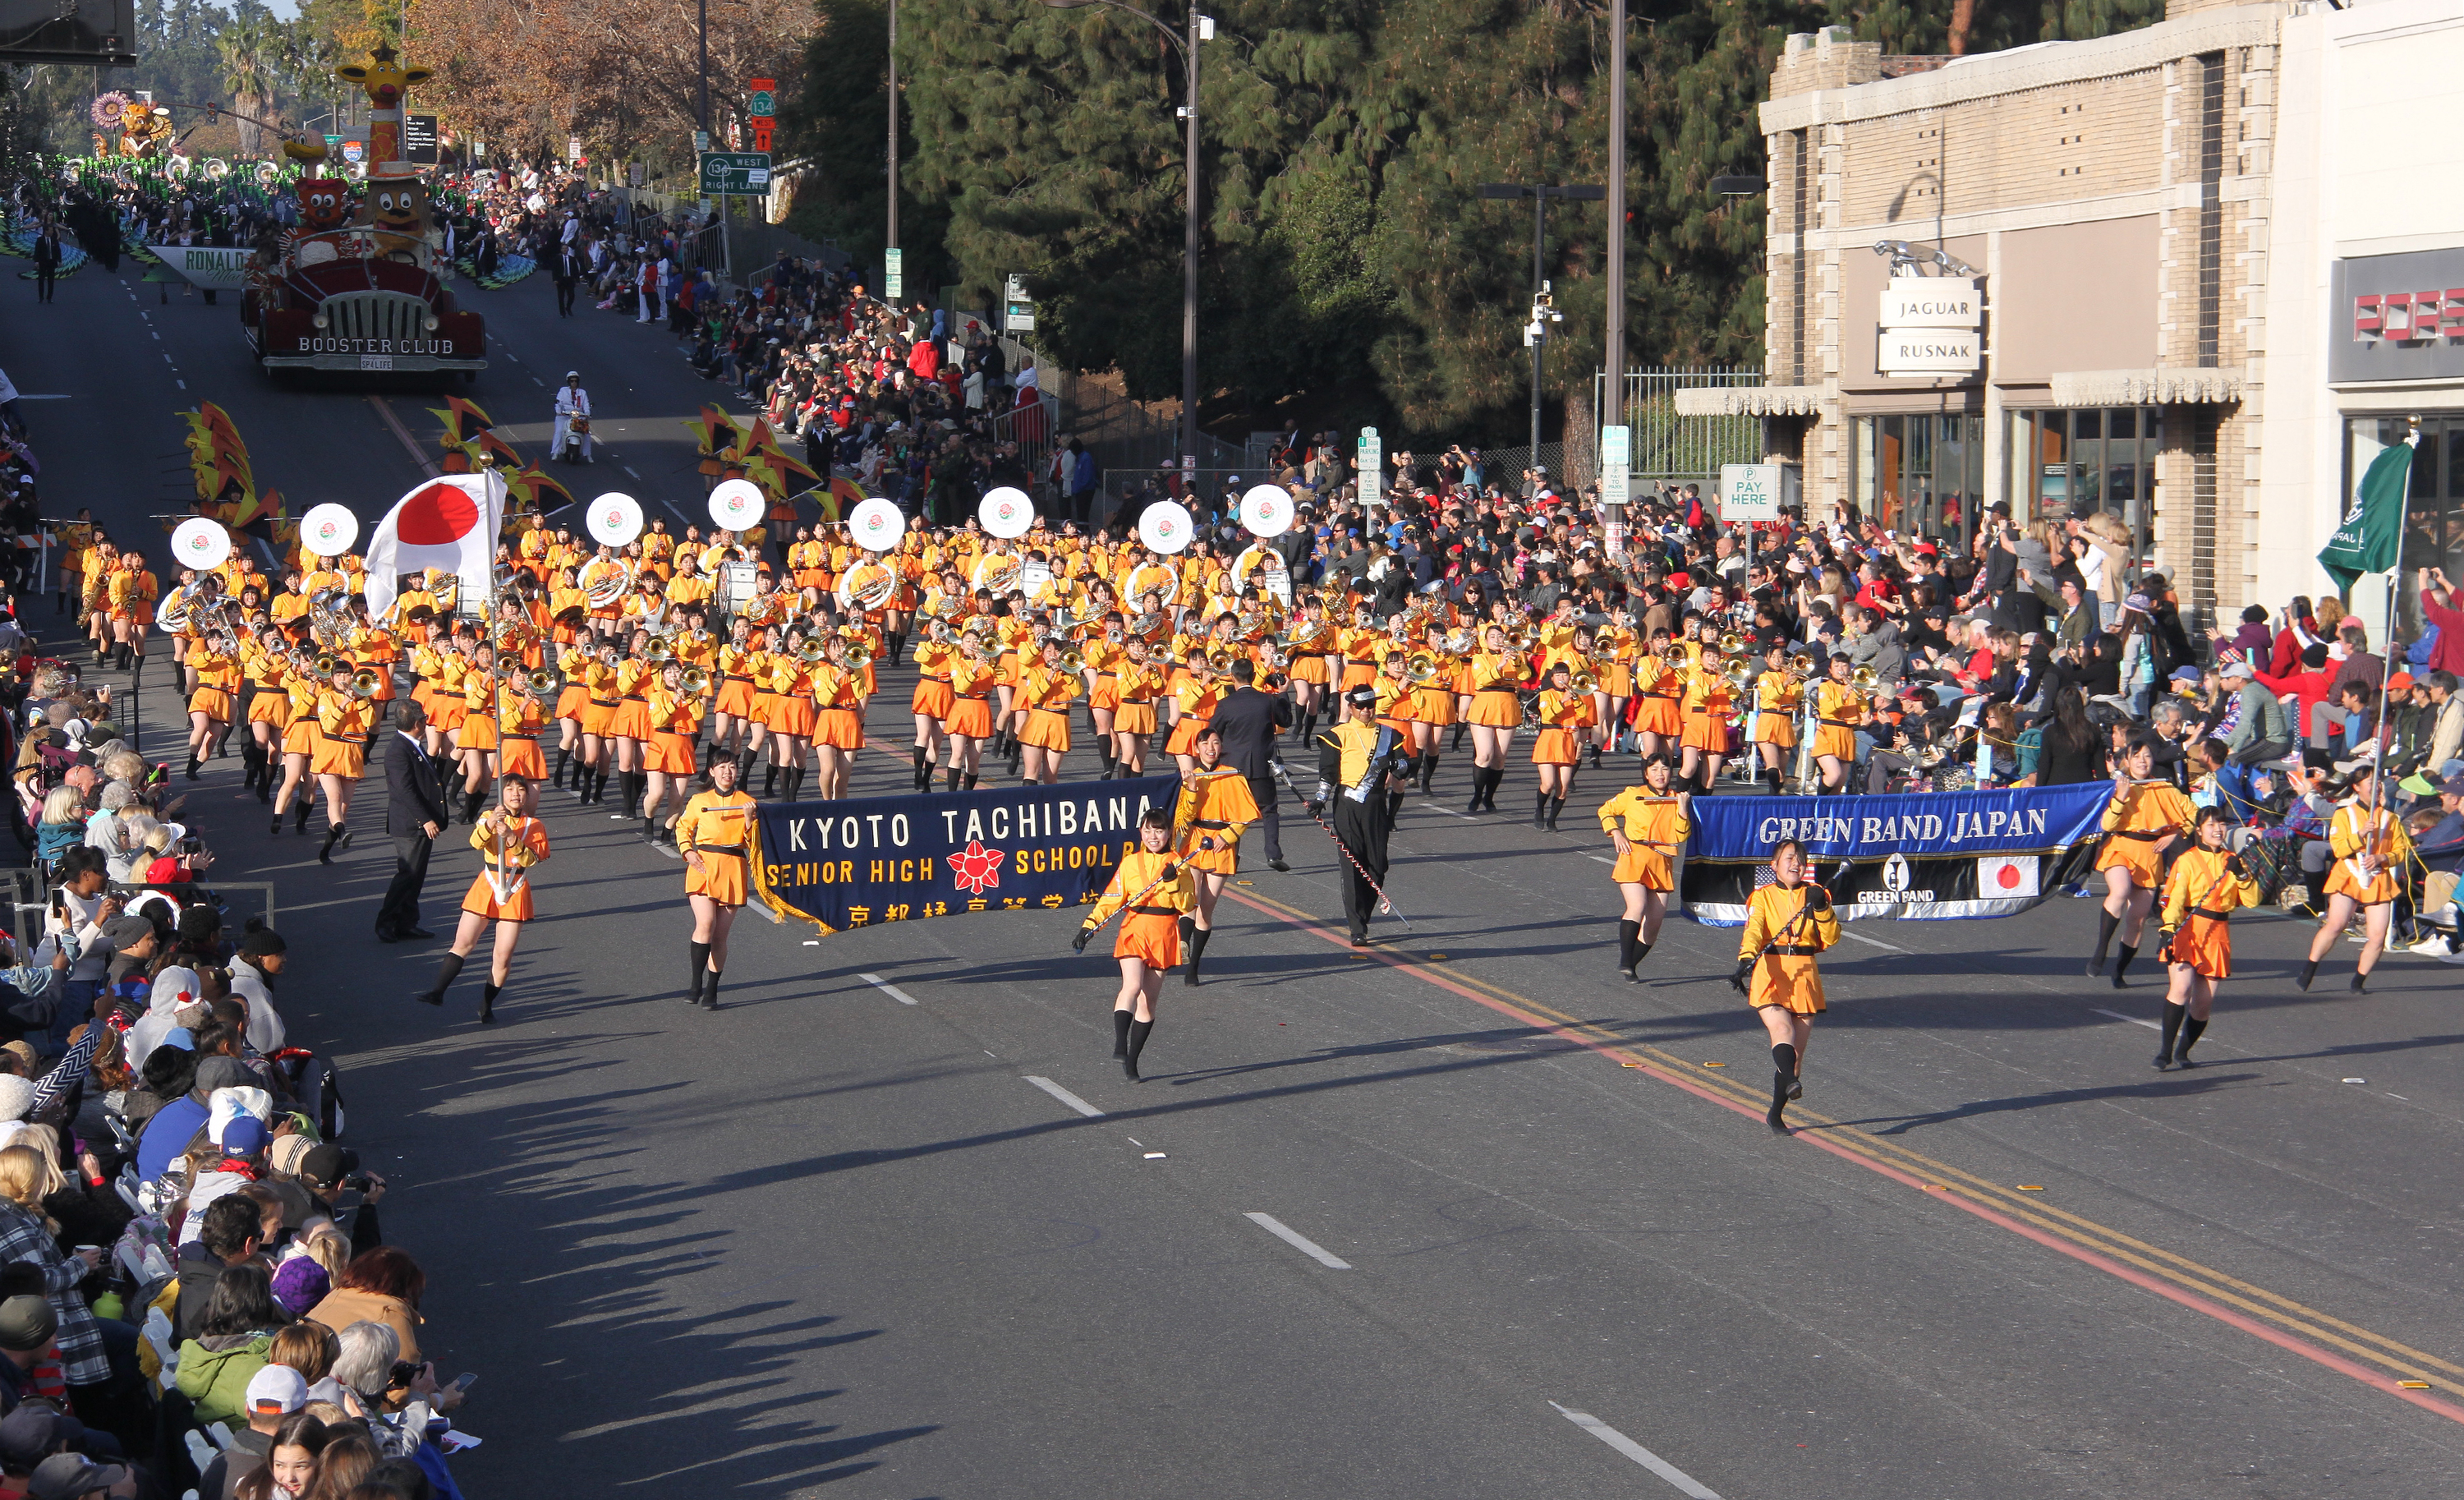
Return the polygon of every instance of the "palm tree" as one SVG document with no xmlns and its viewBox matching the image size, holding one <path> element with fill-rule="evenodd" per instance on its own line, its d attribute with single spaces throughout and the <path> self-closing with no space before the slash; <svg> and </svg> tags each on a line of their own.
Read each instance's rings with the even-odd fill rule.
<svg viewBox="0 0 2464 1500">
<path fill-rule="evenodd" d="M 262 131 L 253 117 L 263 116 L 270 102 L 274 85 L 275 41 L 265 21 L 253 15 L 226 22 L 215 38 L 215 50 L 223 87 L 231 93 L 241 156 L 254 156 L 260 153 Z"/>
</svg>

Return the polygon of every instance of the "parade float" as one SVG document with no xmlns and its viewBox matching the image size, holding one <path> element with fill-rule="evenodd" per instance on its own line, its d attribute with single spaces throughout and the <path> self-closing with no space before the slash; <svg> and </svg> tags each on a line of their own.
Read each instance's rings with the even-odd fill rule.
<svg viewBox="0 0 2464 1500">
<path fill-rule="evenodd" d="M 472 382 L 487 364 L 484 320 L 459 308 L 446 277 L 436 213 L 420 169 L 401 158 L 406 91 L 429 76 L 427 69 L 403 67 L 390 46 L 372 50 L 366 62 L 337 68 L 336 75 L 363 89 L 370 101 L 367 176 L 356 203 L 347 182 L 338 176 L 303 175 L 294 184 L 300 222 L 286 233 L 272 261 L 241 252 L 203 250 L 204 256 L 240 254 L 246 263 L 233 269 L 244 291 L 241 319 L 255 358 L 271 375 L 298 370 L 461 374 Z M 294 156 L 316 157 L 322 143 L 285 146 Z M 194 281 L 197 273 L 173 262 Z"/>
</svg>

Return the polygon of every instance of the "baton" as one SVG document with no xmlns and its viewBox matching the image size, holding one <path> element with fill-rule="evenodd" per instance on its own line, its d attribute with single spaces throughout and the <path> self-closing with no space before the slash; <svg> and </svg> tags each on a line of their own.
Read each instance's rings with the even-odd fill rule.
<svg viewBox="0 0 2464 1500">
<path fill-rule="evenodd" d="M 1413 924 L 1393 903 L 1385 891 L 1368 872 L 1335 830 L 1312 809 L 1309 799 L 1302 796 L 1280 761 L 1273 761 L 1269 762 L 1300 802 L 1304 811 L 1332 839 L 1348 862 L 1379 897 L 1379 911 L 1394 915 L 1409 929 Z"/>
<path fill-rule="evenodd" d="M 1808 900 L 1793 917 L 1770 938 L 1746 967 L 1746 973 L 1752 973 L 1770 954 L 1771 949 L 1781 944 L 1815 909 L 1811 906 L 1810 895 Z M 1731 984 L 1745 993 L 1745 984 L 1742 976 L 1731 976 Z M 1828 903 L 1830 892 L 1817 882 L 1809 881 L 1808 886 L 1813 890 L 1822 890 Z M 1853 863 L 1843 859 L 1840 863 L 1843 871 Z"/>
<path fill-rule="evenodd" d="M 1089 939 L 1114 918 L 1124 914 L 1132 907 L 1141 903 L 1148 894 L 1164 884 L 1176 878 L 1182 869 L 1179 865 L 1168 863 L 1158 876 L 1139 892 L 1124 900 L 1120 907 L 1101 921 L 1090 925 L 1082 924 L 1082 934 Z M 1082 944 L 1077 951 L 1083 951 Z"/>
</svg>

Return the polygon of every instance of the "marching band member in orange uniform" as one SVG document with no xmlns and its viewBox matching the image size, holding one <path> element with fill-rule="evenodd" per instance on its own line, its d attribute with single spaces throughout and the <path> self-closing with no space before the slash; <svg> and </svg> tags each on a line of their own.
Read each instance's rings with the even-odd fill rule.
<svg viewBox="0 0 2464 1500">
<path fill-rule="evenodd" d="M 455 739 L 455 757 L 463 772 L 463 823 L 475 824 L 499 769 L 500 733 L 496 701 L 499 683 L 493 646 L 483 641 L 473 650 L 472 665 L 462 677 L 462 717 Z"/>
<path fill-rule="evenodd" d="M 1786 1103 L 1802 1096 L 1801 1074 L 1813 1019 L 1826 1008 L 1816 958 L 1838 940 L 1838 922 L 1826 889 L 1807 878 L 1805 852 L 1800 842 L 1790 838 L 1773 848 L 1771 864 L 1774 882 L 1752 892 L 1739 950 L 1739 964 L 1730 981 L 1761 1017 L 1771 1039 L 1774 1069 L 1773 1099 L 1766 1120 L 1772 1131 L 1786 1134 L 1784 1114 Z"/>
<path fill-rule="evenodd" d="M 274 639 L 269 632 L 242 645 L 242 657 L 252 688 L 245 710 L 254 755 L 253 784 L 261 804 L 273 800 L 281 756 L 280 742 L 291 722 L 292 713 L 289 686 L 297 672 L 283 652 L 264 643 Z"/>
<path fill-rule="evenodd" d="M 756 801 L 737 787 L 737 766 L 733 758 L 715 757 L 709 772 L 709 788 L 693 794 L 674 823 L 672 836 L 686 862 L 685 889 L 693 917 L 689 1003 L 705 1009 L 717 1009 L 718 982 L 726 963 L 728 936 L 735 918 L 748 898 L 751 861 L 759 857 Z"/>
<path fill-rule="evenodd" d="M 1174 757 L 1184 778 L 1192 773 L 1195 766 L 1194 747 L 1197 737 L 1211 719 L 1214 707 L 1225 691 L 1225 685 L 1216 681 L 1215 666 L 1201 642 L 1192 646 L 1187 663 L 1188 676 L 1175 691 L 1177 716 L 1165 750 Z"/>
<path fill-rule="evenodd" d="M 1815 687 L 1816 728 L 1812 749 L 1819 774 L 1821 794 L 1844 791 L 1848 772 L 1856 760 L 1855 732 L 1868 717 L 1868 699 L 1852 683 L 1852 664 L 1844 652 L 1833 651 L 1828 660 L 1828 677 Z"/>
<path fill-rule="evenodd" d="M 1472 794 L 1466 812 L 1495 810 L 1495 794 L 1505 776 L 1505 756 L 1522 717 L 1520 688 L 1529 670 L 1528 660 L 1511 650 L 1504 629 L 1491 625 L 1482 631 L 1482 649 L 1474 654 L 1467 669 L 1472 700 L 1464 715 L 1474 745 L 1475 764 Z"/>
<path fill-rule="evenodd" d="M 2233 820 L 2221 807 L 2210 806 L 2199 811 L 2194 828 L 2195 847 L 2176 858 L 2169 874 L 2162 918 L 2169 983 L 2156 1069 L 2195 1066 L 2188 1054 L 2208 1025 L 2217 983 L 2231 976 L 2232 949 L 2229 921 L 2233 909 L 2257 906 L 2261 892 L 2239 855 L 2227 847 Z"/>
<path fill-rule="evenodd" d="M 2364 919 L 2365 940 L 2349 988 L 2355 993 L 2365 993 L 2365 982 L 2386 946 L 2395 900 L 2404 893 L 2404 872 L 2414 845 L 2403 822 L 2381 802 L 2374 804 L 2371 787 L 2375 770 L 2368 762 L 2358 763 L 2348 777 L 2348 794 L 2329 824 L 2329 843 L 2335 862 L 2322 888 L 2327 896 L 2326 909 L 2298 981 L 2305 991 L 2316 975 L 2318 965 L 2359 911 Z"/>
<path fill-rule="evenodd" d="M 108 612 L 113 638 L 120 648 L 120 668 L 132 671 L 132 685 L 141 674 L 145 656 L 145 636 L 153 622 L 155 605 L 159 597 L 159 584 L 154 574 L 144 568 L 143 555 L 133 548 L 119 554 L 117 569 L 106 580 Z"/>
<path fill-rule="evenodd" d="M 465 895 L 455 938 L 430 988 L 412 997 L 422 1003 L 439 1006 L 482 933 L 494 922 L 495 931 L 491 965 L 478 1021 L 494 1025 L 494 1005 L 507 979 L 522 925 L 536 915 L 530 889 L 530 872 L 550 857 L 550 842 L 544 823 L 530 815 L 534 786 L 526 778 L 508 776 L 501 781 L 501 805 L 482 814 L 468 842 L 481 855 L 483 866 Z"/>
<path fill-rule="evenodd" d="M 616 648 L 611 644 L 587 645 L 587 636 L 583 644 L 567 651 L 564 669 L 569 682 L 579 680 L 584 691 L 579 708 L 580 746 L 579 787 L 582 804 L 602 804 L 611 760 L 610 732 L 620 696 Z"/>
<path fill-rule="evenodd" d="M 1238 872 L 1240 840 L 1246 827 L 1259 820 L 1260 810 L 1243 774 L 1221 763 L 1222 745 L 1220 732 L 1211 725 L 1199 732 L 1194 749 L 1197 769 L 1183 781 L 1176 818 L 1179 835 L 1176 852 L 1195 877 L 1195 905 L 1187 937 L 1188 968 L 1184 971 L 1184 984 L 1199 984 L 1199 969 L 1211 934 L 1213 913 L 1228 879 Z"/>
<path fill-rule="evenodd" d="M 351 667 L 337 664 L 328 687 L 317 694 L 315 714 L 319 731 L 311 765 L 325 802 L 330 827 L 318 858 L 326 864 L 339 840 L 347 849 L 347 819 L 351 795 L 362 776 L 375 716 L 374 704 L 355 688 Z"/>
<path fill-rule="evenodd" d="M 1690 784 L 1697 783 L 1697 768 L 1701 767 L 1700 787 L 1707 792 L 1716 782 L 1727 749 L 1728 717 L 1732 707 L 1732 695 L 1717 648 L 1705 640 L 1696 668 L 1684 678 L 1679 779 Z"/>
<path fill-rule="evenodd" d="M 605 736 L 612 740 L 623 810 L 610 818 L 634 817 L 645 790 L 644 751 L 652 730 L 645 685 L 653 674 L 654 664 L 646 659 L 651 637 L 647 629 L 635 629 L 629 632 L 629 654 L 616 665 L 614 687 L 616 702 L 609 716 Z"/>
<path fill-rule="evenodd" d="M 1639 982 L 1637 968 L 1656 942 L 1665 915 L 1667 895 L 1676 890 L 1675 857 L 1690 834 L 1690 799 L 1687 793 L 1671 790 L 1671 767 L 1664 752 L 1645 759 L 1642 765 L 1643 783 L 1623 790 L 1601 805 L 1597 814 L 1617 856 L 1611 875 L 1622 894 L 1625 912 L 1619 923 L 1621 975 L 1629 983 Z"/>
<path fill-rule="evenodd" d="M 974 628 L 963 629 L 958 639 L 959 655 L 951 664 L 954 705 L 946 723 L 950 745 L 945 791 L 965 790 L 973 790 L 977 783 L 983 745 L 995 733 L 991 699 L 999 669 L 992 663 L 985 631 Z"/>
<path fill-rule="evenodd" d="M 715 694 L 713 700 L 711 743 L 714 760 L 719 757 L 738 758 L 738 780 L 746 769 L 744 741 L 751 732 L 756 700 L 753 646 L 749 643 L 752 631 L 744 617 L 738 615 L 731 626 L 729 642 L 719 647 L 715 659 Z"/>
<path fill-rule="evenodd" d="M 771 754 L 770 770 L 765 775 L 765 797 L 775 792 L 778 773 L 785 772 L 787 802 L 800 800 L 808 745 L 818 719 L 818 707 L 813 697 L 813 673 L 821 662 L 803 659 L 806 637 L 772 653 L 768 658 L 766 728 Z"/>
<path fill-rule="evenodd" d="M 817 713 L 812 738 L 819 767 L 818 797 L 824 800 L 843 799 L 854 759 L 863 742 L 864 670 L 850 665 L 850 652 L 863 649 L 843 633 L 833 633 L 825 641 L 825 660 L 810 670 L 810 689 Z"/>
<path fill-rule="evenodd" d="M 1042 644 L 1040 659 L 1022 673 L 1013 699 L 1025 715 L 1018 736 L 1023 750 L 1023 779 L 1029 783 L 1057 783 L 1061 761 L 1070 748 L 1069 705 L 1082 692 L 1078 677 L 1062 667 L 1063 644 L 1049 638 Z"/>
<path fill-rule="evenodd" d="M 280 834 L 283 812 L 297 799 L 294 833 L 305 834 L 317 783 L 312 766 L 321 734 L 317 706 L 324 686 L 317 680 L 310 666 L 304 664 L 290 675 L 287 686 L 290 718 L 281 741 L 283 781 L 275 802 L 270 833 Z"/>
<path fill-rule="evenodd" d="M 205 757 L 212 753 L 218 737 L 227 731 L 233 716 L 233 695 L 240 683 L 240 661 L 235 643 L 219 634 L 215 640 L 198 639 L 189 646 L 186 665 L 196 674 L 197 685 L 187 703 L 190 730 L 187 780 L 197 780 Z M 216 648 L 229 641 L 235 652 L 228 655 Z"/>
<path fill-rule="evenodd" d="M 523 776 L 536 783 L 545 779 L 546 767 L 538 738 L 548 721 L 546 712 L 526 676 L 517 673 L 508 681 L 498 714 L 499 754 L 498 776 Z"/>
<path fill-rule="evenodd" d="M 1762 761 L 1761 775 L 1775 796 L 1782 791 L 1785 760 L 1797 743 L 1796 717 L 1802 707 L 1805 687 L 1787 668 L 1786 643 L 1774 641 L 1765 653 L 1765 670 L 1754 681 L 1750 740 Z"/>
<path fill-rule="evenodd" d="M 1683 731 L 1682 697 L 1686 669 L 1670 667 L 1663 656 L 1670 642 L 1664 629 L 1654 632 L 1651 649 L 1638 657 L 1633 674 L 1632 714 L 1639 753 L 1645 758 L 1673 749 Z"/>
<path fill-rule="evenodd" d="M 648 686 L 645 698 L 653 734 L 646 749 L 647 796 L 643 805 L 643 838 L 656 848 L 664 838 L 673 847 L 673 829 L 659 821 L 663 805 L 672 799 L 680 816 L 689 800 L 684 785 L 696 772 L 694 749 L 701 715 L 699 695 L 684 691 L 684 666 L 671 661 Z"/>
<path fill-rule="evenodd" d="M 2123 974 L 2136 957 L 2145 919 L 2164 885 L 2164 850 L 2191 828 L 2196 809 L 2170 783 L 2150 780 L 2153 742 L 2144 731 L 2134 735 L 2117 764 L 2116 789 L 2101 822 L 2107 835 L 2095 866 L 2107 875 L 2108 894 L 2102 908 L 2097 947 L 2085 972 L 2097 978 L 2106 958 L 2108 945 L 2119 927 L 2123 941 L 2111 982 L 2115 988 L 2124 988 Z"/>
<path fill-rule="evenodd" d="M 913 761 L 913 790 L 921 794 L 932 789 L 933 774 L 947 736 L 946 721 L 955 704 L 950 671 L 960 651 L 942 621 L 929 621 L 925 639 L 917 644 L 914 654 L 919 675 L 910 702 L 915 727 Z"/>
<path fill-rule="evenodd" d="M 1073 941 L 1073 950 L 1082 953 L 1097 929 L 1116 912 L 1123 916 L 1113 951 L 1122 978 L 1113 1011 L 1115 1042 L 1113 1055 L 1121 1060 L 1126 1077 L 1138 1081 L 1137 1063 L 1153 1028 L 1163 975 L 1179 962 L 1179 919 L 1196 906 L 1195 878 L 1172 850 L 1173 820 L 1168 810 L 1151 806 L 1140 819 L 1138 849 L 1123 854 L 1109 885 Z"/>
<path fill-rule="evenodd" d="M 1572 691 L 1570 664 L 1561 660 L 1548 668 L 1547 688 L 1539 695 L 1538 715 L 1543 727 L 1534 741 L 1532 758 L 1539 779 L 1538 802 L 1532 822 L 1533 828 L 1555 829 L 1559 814 L 1572 788 L 1573 773 L 1582 753 L 1583 731 L 1594 722 L 1593 695 Z"/>
<path fill-rule="evenodd" d="M 1127 635 L 1122 644 L 1123 656 L 1115 669 L 1118 679 L 1118 701 L 1113 713 L 1115 750 L 1114 772 L 1121 780 L 1142 776 L 1148 746 L 1157 727 L 1156 701 L 1166 692 L 1167 674 L 1149 659 L 1149 644 L 1143 636 Z"/>
</svg>

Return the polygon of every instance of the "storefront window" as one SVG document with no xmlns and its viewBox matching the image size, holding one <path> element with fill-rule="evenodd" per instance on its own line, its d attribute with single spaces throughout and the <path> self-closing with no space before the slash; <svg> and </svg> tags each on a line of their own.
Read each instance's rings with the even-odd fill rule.
<svg viewBox="0 0 2464 1500">
<path fill-rule="evenodd" d="M 1860 511 L 1888 529 L 1920 534 L 1967 546 L 1983 489 L 1983 420 L 1973 414 L 1858 417 L 1853 453 L 1855 472 L 1851 492 Z"/>
<path fill-rule="evenodd" d="M 2421 439 L 2410 469 L 2408 512 L 2402 562 L 2407 572 L 2428 565 L 2437 565 L 2464 583 L 2464 412 L 2432 412 L 2421 418 Z M 2386 447 L 2404 441 L 2409 426 L 2403 418 L 2349 418 L 2345 425 L 2344 494 L 2349 496 L 2371 462 Z"/>
<path fill-rule="evenodd" d="M 2084 517 L 2103 510 L 2118 515 L 2141 540 L 2147 536 L 2155 503 L 2155 471 L 2163 438 L 2161 407 L 2071 409 L 2013 409 L 2007 411 L 2005 496 L 2019 522 Z"/>
</svg>

